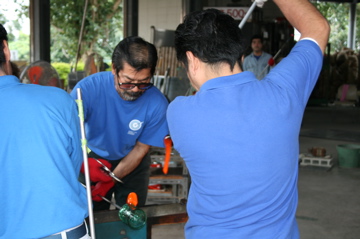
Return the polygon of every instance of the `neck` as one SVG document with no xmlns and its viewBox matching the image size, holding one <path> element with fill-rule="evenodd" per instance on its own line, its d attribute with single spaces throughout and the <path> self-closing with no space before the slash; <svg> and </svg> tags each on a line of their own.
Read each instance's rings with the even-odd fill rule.
<svg viewBox="0 0 360 239">
<path fill-rule="evenodd" d="M 219 77 L 228 76 L 236 74 L 243 72 L 242 71 L 238 63 L 237 62 L 232 70 L 231 70 L 229 65 L 227 63 L 223 63 L 216 66 L 211 66 L 207 64 L 205 66 L 204 76 L 200 86 L 207 81 L 211 79 L 217 78 Z"/>
<path fill-rule="evenodd" d="M 262 51 L 256 51 L 258 52 L 254 52 L 252 53 L 256 56 L 261 56 L 262 55 Z"/>
<path fill-rule="evenodd" d="M 12 74 L 10 62 L 8 65 L 6 62 L 0 65 L 0 76 L 9 75 L 11 75 Z"/>
</svg>

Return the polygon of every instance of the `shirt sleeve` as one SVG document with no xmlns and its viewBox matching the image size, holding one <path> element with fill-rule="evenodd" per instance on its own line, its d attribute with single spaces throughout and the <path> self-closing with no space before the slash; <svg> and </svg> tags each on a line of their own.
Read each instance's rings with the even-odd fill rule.
<svg viewBox="0 0 360 239">
<path fill-rule="evenodd" d="M 169 134 L 168 126 L 166 118 L 166 111 L 168 106 L 168 102 L 164 99 L 165 100 L 161 100 L 155 107 L 155 109 L 152 113 L 149 120 L 144 129 L 141 135 L 138 140 L 142 143 L 158 147 L 164 147 L 164 137 Z"/>
<path fill-rule="evenodd" d="M 78 98 L 78 96 L 77 89 L 80 88 L 80 90 L 84 114 L 85 119 L 88 117 L 86 117 L 89 112 L 88 107 L 92 104 L 91 102 L 94 97 L 89 97 L 87 83 L 86 85 L 85 78 L 84 79 L 77 83 L 73 89 L 70 93 L 70 96 L 75 100 L 79 99 Z"/>
<path fill-rule="evenodd" d="M 70 156 L 74 163 L 75 167 L 76 173 L 80 173 L 80 168 L 83 160 L 82 155 L 81 135 L 80 132 L 80 119 L 79 117 L 76 103 L 72 102 L 70 112 L 71 116 L 68 124 L 71 130 L 72 134 L 70 138 L 72 147 L 72 152 L 71 150 Z"/>
<path fill-rule="evenodd" d="M 281 60 L 281 62 L 275 66 L 265 78 L 282 89 L 286 90 L 290 94 L 295 94 L 303 104 L 306 104 L 321 72 L 323 60 L 323 55 L 319 46 L 314 41 L 303 39 L 294 46 L 288 56 Z"/>
</svg>

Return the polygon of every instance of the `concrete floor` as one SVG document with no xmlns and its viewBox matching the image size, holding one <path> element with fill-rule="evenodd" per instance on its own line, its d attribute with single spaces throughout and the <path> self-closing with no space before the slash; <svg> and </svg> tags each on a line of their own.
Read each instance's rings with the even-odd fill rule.
<svg viewBox="0 0 360 239">
<path fill-rule="evenodd" d="M 356 141 L 360 135 L 360 108 L 340 106 L 341 107 L 312 107 L 306 109 L 301 129 L 314 131 L 319 130 L 323 130 L 321 135 L 317 137 L 300 136 L 300 153 L 308 153 L 308 149 L 312 147 L 324 147 L 326 151 L 333 159 L 333 168 L 309 166 L 299 166 L 299 180 L 298 184 L 299 192 L 299 201 L 297 213 L 297 219 L 302 239 L 360 239 L 360 168 L 343 168 L 338 165 L 338 155 L 336 146 L 340 144 L 360 144 L 360 140 Z M 184 238 L 183 228 L 185 224 L 173 224 L 167 225 L 153 226 L 152 235 L 152 239 L 180 239 Z M 326 134 L 326 130 L 343 130 L 346 134 L 354 137 L 350 139 L 339 136 L 339 138 L 333 135 L 329 138 Z"/>
</svg>

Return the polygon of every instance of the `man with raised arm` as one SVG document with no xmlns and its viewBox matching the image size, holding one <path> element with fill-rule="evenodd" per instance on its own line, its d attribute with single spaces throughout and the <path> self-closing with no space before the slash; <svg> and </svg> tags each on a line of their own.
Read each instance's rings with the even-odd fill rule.
<svg viewBox="0 0 360 239">
<path fill-rule="evenodd" d="M 195 95 L 186 97 L 180 96 L 170 103 L 167 113 L 168 125 L 175 149 L 179 152 L 185 161 L 192 179 L 187 206 L 189 219 L 185 227 L 186 239 L 211 238 L 249 238 L 295 239 L 300 237 L 295 215 L 298 201 L 298 192 L 297 188 L 299 144 L 298 140 L 301 123 L 306 104 L 315 85 L 322 67 L 323 55 L 328 39 L 330 29 L 327 21 L 308 0 L 274 0 L 290 23 L 301 33 L 301 38 L 288 55 L 260 81 L 251 72 L 242 72 L 239 63 L 243 50 L 241 43 L 243 39 L 237 23 L 228 15 L 214 9 L 210 9 L 190 13 L 178 27 L 175 34 L 175 44 L 178 60 L 184 64 L 191 83 L 198 91 Z M 256 1 L 260 4 L 265 1 Z"/>
</svg>

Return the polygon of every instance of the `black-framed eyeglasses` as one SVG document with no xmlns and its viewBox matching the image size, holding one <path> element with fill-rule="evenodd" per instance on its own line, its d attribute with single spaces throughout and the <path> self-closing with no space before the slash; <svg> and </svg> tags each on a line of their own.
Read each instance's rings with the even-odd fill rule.
<svg viewBox="0 0 360 239">
<path fill-rule="evenodd" d="M 118 83 L 118 84 L 121 89 L 130 90 L 134 88 L 136 87 L 134 86 L 138 87 L 138 89 L 142 90 L 146 90 L 152 87 L 154 85 L 151 83 Z"/>
</svg>

